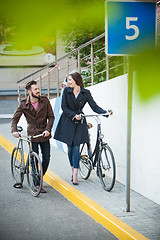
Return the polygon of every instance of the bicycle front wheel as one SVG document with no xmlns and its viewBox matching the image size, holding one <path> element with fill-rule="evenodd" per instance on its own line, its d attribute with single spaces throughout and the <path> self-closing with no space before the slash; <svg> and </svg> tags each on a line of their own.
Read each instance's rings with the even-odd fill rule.
<svg viewBox="0 0 160 240">
<path fill-rule="evenodd" d="M 111 191 L 113 188 L 115 183 L 116 173 L 115 161 L 113 153 L 110 147 L 106 144 L 105 143 L 103 147 L 99 154 L 98 164 L 98 168 L 99 176 L 101 181 L 102 187 L 103 185 L 104 190 L 109 191 Z"/>
<path fill-rule="evenodd" d="M 16 183 L 17 184 L 18 184 L 22 185 L 24 178 L 24 174 L 22 162 L 22 153 L 21 149 L 20 149 L 16 147 L 15 147 L 12 152 L 11 159 L 11 170 L 13 178 Z"/>
<path fill-rule="evenodd" d="M 81 176 L 84 180 L 87 180 L 89 177 L 92 169 L 91 162 L 89 158 L 89 147 L 86 143 L 84 144 L 83 144 L 80 150 L 80 155 L 79 168 L 79 172 Z"/>
<path fill-rule="evenodd" d="M 32 152 L 28 155 L 27 164 L 27 177 L 28 185 L 30 189 L 32 195 L 36 197 L 40 194 L 43 182 L 43 173 L 41 161 L 39 157 L 36 152 Z"/>
</svg>

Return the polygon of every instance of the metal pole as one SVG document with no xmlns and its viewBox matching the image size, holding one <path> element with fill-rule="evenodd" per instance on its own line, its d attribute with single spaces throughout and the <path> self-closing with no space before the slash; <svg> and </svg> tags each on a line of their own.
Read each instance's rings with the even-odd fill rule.
<svg viewBox="0 0 160 240">
<path fill-rule="evenodd" d="M 48 100 L 50 97 L 50 76 L 49 67 L 48 70 Z"/>
<path fill-rule="evenodd" d="M 130 212 L 130 181 L 131 163 L 131 133 L 132 115 L 132 103 L 133 85 L 133 66 L 132 57 L 129 57 L 128 59 L 129 63 L 128 64 L 129 68 L 128 75 L 128 99 L 127 124 L 127 159 L 126 176 L 126 211 L 129 212 Z"/>
<path fill-rule="evenodd" d="M 67 78 L 68 80 L 69 72 L 69 60 L 67 60 L 66 63 L 66 72 Z"/>
<path fill-rule="evenodd" d="M 78 70 L 79 74 L 81 70 L 80 67 L 80 50 L 78 50 Z"/>
<path fill-rule="evenodd" d="M 39 85 L 40 91 L 40 96 L 42 93 L 42 78 L 40 74 L 40 87 Z"/>
<path fill-rule="evenodd" d="M 20 85 L 18 85 L 18 102 L 22 101 L 21 100 L 20 89 Z"/>
<path fill-rule="evenodd" d="M 57 65 L 57 97 L 59 97 L 59 69 Z"/>
<path fill-rule="evenodd" d="M 93 47 L 93 43 L 91 43 L 91 85 L 94 85 L 94 58 Z"/>
<path fill-rule="evenodd" d="M 25 88 L 25 100 L 27 97 L 27 92 Z"/>
</svg>

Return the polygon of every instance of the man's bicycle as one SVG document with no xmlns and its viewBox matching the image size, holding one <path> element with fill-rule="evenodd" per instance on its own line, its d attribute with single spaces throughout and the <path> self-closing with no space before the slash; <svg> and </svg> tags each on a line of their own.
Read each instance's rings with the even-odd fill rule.
<svg viewBox="0 0 160 240">
<path fill-rule="evenodd" d="M 115 182 L 116 174 L 116 169 L 114 156 L 112 151 L 108 144 L 108 143 L 103 142 L 103 138 L 104 136 L 101 132 L 101 125 L 100 116 L 104 116 L 108 115 L 108 116 L 112 114 L 112 110 L 108 110 L 106 114 L 87 115 L 81 114 L 82 118 L 92 117 L 96 119 L 97 125 L 97 137 L 94 151 L 92 153 L 90 141 L 87 145 L 87 143 L 82 144 L 81 148 L 80 149 L 80 154 L 79 171 L 81 176 L 84 180 L 88 179 L 91 173 L 92 169 L 96 168 L 97 174 L 101 181 L 102 187 L 107 191 L 111 191 L 114 186 Z"/>
<path fill-rule="evenodd" d="M 41 161 L 37 153 L 36 153 L 32 150 L 32 146 L 31 139 L 39 137 L 44 135 L 42 134 L 34 136 L 21 136 L 21 133 L 20 135 L 17 146 L 13 149 L 11 157 L 11 170 L 15 183 L 13 186 L 16 188 L 21 188 L 23 187 L 24 175 L 27 174 L 27 177 L 28 185 L 32 195 L 36 197 L 40 194 L 42 186 L 43 180 L 43 173 Z M 24 141 L 28 142 L 29 148 L 28 155 L 26 163 L 25 161 L 24 154 L 23 141 Z M 23 131 L 23 127 L 18 127 L 18 131 L 19 133 Z"/>
</svg>

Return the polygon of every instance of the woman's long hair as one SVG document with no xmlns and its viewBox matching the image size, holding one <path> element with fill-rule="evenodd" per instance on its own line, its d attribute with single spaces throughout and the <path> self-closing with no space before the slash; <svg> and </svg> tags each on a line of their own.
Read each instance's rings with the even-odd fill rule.
<svg viewBox="0 0 160 240">
<path fill-rule="evenodd" d="M 82 88 L 84 88 L 84 86 L 83 81 L 81 75 L 77 72 L 73 72 L 75 73 L 71 73 L 69 74 L 73 79 L 76 83 L 76 84 Z"/>
</svg>

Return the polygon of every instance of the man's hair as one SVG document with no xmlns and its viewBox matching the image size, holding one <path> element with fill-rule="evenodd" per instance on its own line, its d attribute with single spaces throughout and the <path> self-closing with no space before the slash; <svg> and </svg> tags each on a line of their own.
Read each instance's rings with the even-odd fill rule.
<svg viewBox="0 0 160 240">
<path fill-rule="evenodd" d="M 27 91 L 30 90 L 32 85 L 37 85 L 37 82 L 33 80 L 31 81 L 30 81 L 26 84 L 25 88 Z"/>
</svg>

